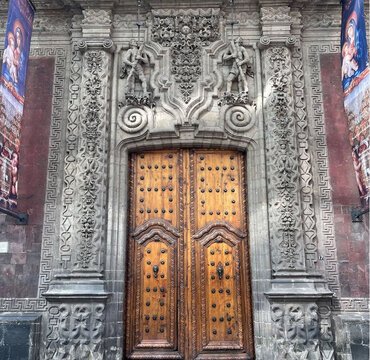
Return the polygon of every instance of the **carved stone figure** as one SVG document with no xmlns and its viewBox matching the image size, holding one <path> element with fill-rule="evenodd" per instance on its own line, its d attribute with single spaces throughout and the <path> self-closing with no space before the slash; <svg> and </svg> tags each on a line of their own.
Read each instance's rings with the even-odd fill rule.
<svg viewBox="0 0 370 360">
<path fill-rule="evenodd" d="M 233 61 L 231 69 L 227 78 L 227 88 L 226 93 L 231 93 L 232 84 L 234 80 L 238 80 L 238 89 L 239 93 L 248 93 L 248 85 L 246 76 L 254 77 L 250 68 L 251 66 L 248 53 L 246 49 L 243 45 L 243 41 L 239 36 L 236 40 L 232 40 L 229 47 L 228 52 L 224 55 L 223 59 L 228 60 L 232 59 Z"/>
<path fill-rule="evenodd" d="M 139 46 L 138 42 L 133 39 L 130 42 L 130 48 L 123 57 L 121 71 L 121 78 L 127 77 L 127 86 L 124 93 L 134 94 L 135 77 L 140 80 L 144 96 L 148 94 L 147 83 L 142 64 L 149 64 L 148 55 L 143 51 L 145 45 L 144 43 Z"/>
</svg>

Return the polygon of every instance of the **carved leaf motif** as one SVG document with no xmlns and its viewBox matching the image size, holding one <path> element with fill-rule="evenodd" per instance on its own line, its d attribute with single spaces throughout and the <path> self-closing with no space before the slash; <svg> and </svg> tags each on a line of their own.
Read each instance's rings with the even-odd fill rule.
<svg viewBox="0 0 370 360">
<path fill-rule="evenodd" d="M 110 24 L 111 22 L 111 11 L 103 10 L 89 9 L 81 11 L 83 12 L 84 18 L 82 21 L 83 26 L 84 25 L 103 25 Z"/>
<path fill-rule="evenodd" d="M 60 360 L 65 359 L 92 359 L 103 360 L 102 336 L 104 328 L 103 324 L 104 316 L 104 304 L 61 304 L 52 308 L 55 319 L 55 323 L 51 332 L 47 335 L 49 340 L 51 340 L 47 349 L 47 358 Z"/>
<path fill-rule="evenodd" d="M 292 359 L 296 360 L 311 359 L 320 359 L 319 342 L 319 328 L 318 306 L 314 303 L 300 304 L 302 303 L 290 303 L 286 304 L 274 303 L 271 306 L 271 316 L 273 323 L 273 335 L 275 352 L 278 356 L 277 359 L 282 360 Z"/>
<path fill-rule="evenodd" d="M 271 156 L 269 169 L 272 186 L 269 190 L 272 234 L 275 244 L 273 260 L 276 266 L 275 270 L 284 269 L 296 269 L 303 266 L 303 256 L 301 252 L 301 225 L 298 215 L 300 211 L 297 184 L 299 177 L 298 167 L 296 155 L 295 134 L 293 121 L 292 90 L 292 74 L 290 58 L 290 51 L 284 47 L 272 47 L 267 50 L 267 82 L 270 92 L 265 102 L 268 109 L 268 134 L 267 146 Z"/>
<path fill-rule="evenodd" d="M 101 220 L 100 206 L 99 202 L 101 198 L 100 191 L 104 176 L 105 140 L 105 130 L 104 119 L 106 103 L 105 98 L 107 90 L 107 78 L 108 56 L 103 50 L 92 50 L 86 52 L 84 56 L 84 69 L 81 87 L 82 106 L 81 115 L 81 136 L 78 156 L 80 198 L 79 210 L 79 250 L 76 256 L 76 267 L 83 269 L 95 268 L 98 264 L 100 247 L 99 243 L 101 235 L 100 229 L 102 225 Z"/>
<path fill-rule="evenodd" d="M 152 31 L 152 39 L 165 47 L 171 47 L 171 72 L 179 86 L 184 102 L 188 103 L 196 82 L 199 78 L 201 74 L 201 63 L 202 47 L 207 46 L 212 42 L 219 38 L 219 20 L 218 16 L 203 16 L 192 14 L 180 16 L 155 16 Z"/>
</svg>

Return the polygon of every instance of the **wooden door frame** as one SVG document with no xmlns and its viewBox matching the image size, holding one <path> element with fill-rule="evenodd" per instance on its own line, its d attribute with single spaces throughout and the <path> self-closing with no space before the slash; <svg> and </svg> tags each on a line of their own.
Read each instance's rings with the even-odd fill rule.
<svg viewBox="0 0 370 360">
<path fill-rule="evenodd" d="M 265 155 L 263 141 L 256 142 L 249 138 L 239 139 L 208 139 L 184 136 L 180 133 L 179 137 L 175 139 L 170 137 L 166 138 L 148 140 L 146 134 L 139 137 L 124 139 L 111 151 L 109 195 L 107 207 L 108 215 L 106 257 L 106 267 L 107 289 L 113 293 L 107 307 L 106 336 L 112 338 L 112 320 L 110 324 L 109 316 L 123 318 L 126 304 L 126 270 L 127 260 L 126 256 L 128 235 L 127 228 L 129 201 L 128 195 L 129 183 L 129 155 L 133 152 L 177 148 L 201 148 L 225 150 L 230 149 L 244 152 L 246 163 L 246 172 L 245 176 L 247 189 L 248 218 L 251 278 L 254 328 L 254 345 L 257 358 L 261 348 L 269 344 L 271 337 L 271 327 L 267 324 L 270 305 L 264 293 L 270 289 L 271 269 L 269 244 L 265 162 Z M 116 340 L 124 344 L 125 335 L 124 322 L 119 321 L 113 324 L 113 330 L 117 336 Z"/>
</svg>

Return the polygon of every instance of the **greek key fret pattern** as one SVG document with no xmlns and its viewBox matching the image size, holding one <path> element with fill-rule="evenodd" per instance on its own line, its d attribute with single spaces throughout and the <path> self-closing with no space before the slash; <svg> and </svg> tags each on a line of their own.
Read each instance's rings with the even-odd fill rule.
<svg viewBox="0 0 370 360">
<path fill-rule="evenodd" d="M 47 177 L 44 212 L 44 218 L 40 267 L 38 297 L 45 291 L 52 277 L 54 254 L 59 226 L 58 215 L 58 190 L 61 186 L 60 182 L 62 170 L 62 156 L 64 149 L 62 143 L 64 131 L 63 123 L 64 109 L 63 103 L 66 83 L 66 65 L 69 57 L 67 48 L 32 48 L 30 55 L 32 57 L 55 57 L 55 66 L 53 86 L 52 114 L 49 145 L 49 151 Z M 0 298 L 0 311 L 39 311 L 46 309 L 46 300 L 42 298 L 20 298 L 16 299 Z"/>
</svg>

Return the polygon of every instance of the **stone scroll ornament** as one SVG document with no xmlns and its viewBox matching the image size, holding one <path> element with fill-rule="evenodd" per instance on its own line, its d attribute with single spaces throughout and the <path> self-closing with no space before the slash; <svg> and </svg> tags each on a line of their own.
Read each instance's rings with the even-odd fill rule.
<svg viewBox="0 0 370 360">
<path fill-rule="evenodd" d="M 196 81 L 200 78 L 202 71 L 201 66 L 202 52 L 202 48 L 209 45 L 220 38 L 219 27 L 219 17 L 216 15 L 205 15 L 190 13 L 189 14 L 174 16 L 154 16 L 152 31 L 152 40 L 160 44 L 165 47 L 170 47 L 171 63 L 171 72 L 174 76 L 175 80 L 178 84 L 182 99 L 187 105 L 190 101 L 191 97 Z"/>
</svg>

